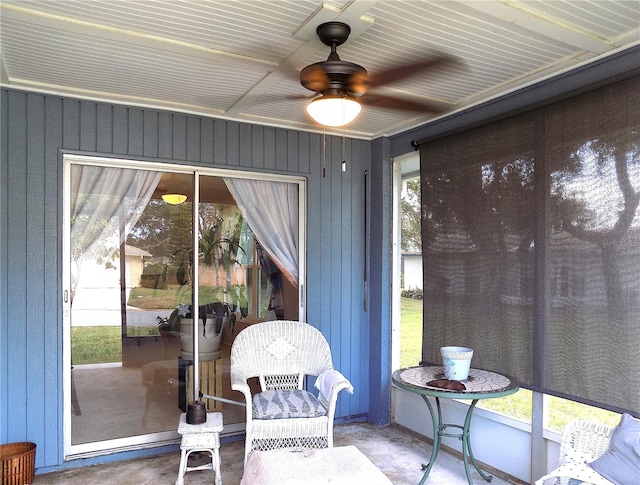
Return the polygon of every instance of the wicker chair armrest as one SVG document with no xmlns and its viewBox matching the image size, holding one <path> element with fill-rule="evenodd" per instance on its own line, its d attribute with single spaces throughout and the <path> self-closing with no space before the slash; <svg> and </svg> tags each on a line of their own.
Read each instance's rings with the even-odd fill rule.
<svg viewBox="0 0 640 485">
<path fill-rule="evenodd" d="M 231 374 L 231 389 L 242 393 L 244 397 L 246 404 L 245 410 L 246 418 L 245 416 L 247 426 L 250 426 L 252 419 L 252 396 L 250 388 L 247 382 L 241 378 L 237 375 Z"/>
<path fill-rule="evenodd" d="M 248 405 L 250 405 L 252 397 L 250 388 L 247 382 L 243 379 L 238 376 L 230 375 L 231 385 L 231 389 L 237 391 L 242 392 L 246 400 Z"/>
<path fill-rule="evenodd" d="M 331 369 L 325 372 L 331 373 L 331 377 L 328 383 L 330 385 L 319 386 L 317 381 L 315 386 L 318 390 L 318 398 L 323 405 L 327 410 L 330 419 L 332 420 L 335 412 L 335 409 L 339 393 L 344 390 L 353 395 L 354 389 L 350 381 L 339 372 L 334 369 Z M 322 373 L 318 378 L 322 377 Z M 328 390 L 328 396 L 326 394 Z"/>
<path fill-rule="evenodd" d="M 319 392 L 319 397 L 321 397 L 328 401 L 330 401 L 337 398 L 338 393 L 342 390 L 346 390 L 353 395 L 354 390 L 352 385 L 346 377 L 338 371 L 334 369 L 328 369 L 321 373 L 317 378 L 315 386 Z"/>
<path fill-rule="evenodd" d="M 338 395 L 341 391 L 346 390 L 349 394 L 353 394 L 354 390 L 353 386 L 347 378 L 333 386 L 330 395 L 330 400 L 337 400 Z"/>
</svg>

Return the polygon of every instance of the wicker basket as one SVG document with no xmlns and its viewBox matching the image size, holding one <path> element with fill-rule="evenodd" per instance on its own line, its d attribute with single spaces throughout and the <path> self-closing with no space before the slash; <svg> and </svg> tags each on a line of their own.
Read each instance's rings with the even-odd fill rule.
<svg viewBox="0 0 640 485">
<path fill-rule="evenodd" d="M 5 444 L 0 445 L 0 455 L 2 466 L 2 485 L 28 485 L 33 483 L 35 472 L 35 466 L 36 444 L 31 442 L 17 442 L 13 443 Z"/>
</svg>

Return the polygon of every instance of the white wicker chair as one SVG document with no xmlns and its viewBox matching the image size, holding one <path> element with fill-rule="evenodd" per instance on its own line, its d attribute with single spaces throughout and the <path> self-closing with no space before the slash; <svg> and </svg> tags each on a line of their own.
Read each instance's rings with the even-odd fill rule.
<svg viewBox="0 0 640 485">
<path fill-rule="evenodd" d="M 246 422 L 245 465 L 249 453 L 253 450 L 289 449 L 298 451 L 309 448 L 325 448 L 333 446 L 333 424 L 336 404 L 339 392 L 344 389 L 353 394 L 353 387 L 346 378 L 334 370 L 329 346 L 322 333 L 307 323 L 281 320 L 264 322 L 247 327 L 236 336 L 232 346 L 230 360 L 231 389 L 243 392 L 246 403 Z M 325 372 L 332 375 L 332 385 L 327 396 L 318 391 L 317 399 L 326 411 L 326 415 L 317 417 L 290 417 L 275 419 L 256 419 L 253 398 L 247 379 L 259 378 L 261 392 L 273 390 L 304 390 L 305 376 L 318 376 Z"/>
<path fill-rule="evenodd" d="M 576 420 L 567 424 L 563 430 L 559 460 L 560 465 L 571 463 L 582 463 L 586 461 L 592 461 L 602 455 L 608 448 L 612 433 L 614 428 L 605 424 L 583 420 Z"/>
<path fill-rule="evenodd" d="M 579 483 L 603 485 L 614 485 L 586 464 L 599 457 L 607 450 L 614 428 L 605 424 L 584 420 L 576 420 L 567 424 L 563 430 L 560 448 L 559 463 L 558 467 L 548 474 L 536 481 L 534 485 L 566 485 L 572 483 Z"/>
</svg>

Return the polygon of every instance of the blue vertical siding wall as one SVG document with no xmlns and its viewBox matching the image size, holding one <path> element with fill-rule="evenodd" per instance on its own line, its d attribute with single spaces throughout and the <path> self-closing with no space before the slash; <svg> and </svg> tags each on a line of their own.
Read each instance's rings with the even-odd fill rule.
<svg viewBox="0 0 640 485">
<path fill-rule="evenodd" d="M 338 417 L 364 416 L 369 412 L 371 323 L 364 307 L 363 277 L 365 250 L 364 219 L 365 209 L 364 172 L 371 169 L 371 141 L 345 139 L 346 173 L 341 170 L 343 138 L 326 136 L 326 177 L 322 176 L 323 135 L 173 113 L 2 89 L 1 93 L 0 240 L 0 437 L 2 443 L 27 440 L 38 443 L 36 467 L 55 468 L 63 463 L 62 314 L 62 154 L 73 153 L 305 176 L 308 180 L 307 209 L 307 320 L 322 331 L 330 343 L 336 367 L 351 379 L 357 392 L 341 396 L 337 412 Z M 380 345 L 380 332 L 372 339 Z"/>
</svg>

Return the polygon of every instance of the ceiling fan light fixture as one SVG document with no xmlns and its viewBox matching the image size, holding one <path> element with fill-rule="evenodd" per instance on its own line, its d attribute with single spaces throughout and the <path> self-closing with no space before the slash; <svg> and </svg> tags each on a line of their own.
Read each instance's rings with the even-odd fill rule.
<svg viewBox="0 0 640 485">
<path fill-rule="evenodd" d="M 164 194 L 162 195 L 162 199 L 166 202 L 173 205 L 177 205 L 181 204 L 186 201 L 187 197 L 186 195 L 174 193 L 167 193 L 169 194 Z"/>
<path fill-rule="evenodd" d="M 321 125 L 331 127 L 340 127 L 351 123 L 359 114 L 361 110 L 361 105 L 355 100 L 349 96 L 333 95 L 324 95 L 314 99 L 307 105 L 306 110 L 308 114 L 313 120 Z"/>
</svg>

